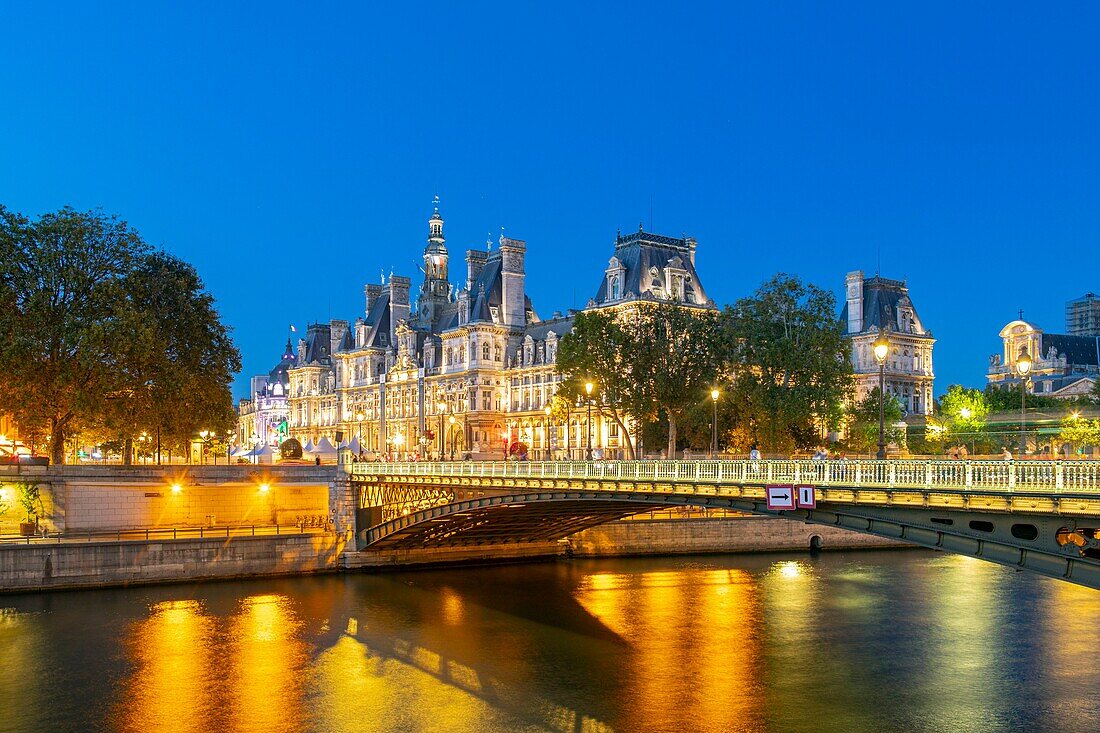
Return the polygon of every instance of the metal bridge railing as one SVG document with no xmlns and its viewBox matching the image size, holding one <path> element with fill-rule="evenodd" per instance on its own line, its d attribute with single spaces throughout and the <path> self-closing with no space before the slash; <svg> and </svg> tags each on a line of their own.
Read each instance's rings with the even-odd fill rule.
<svg viewBox="0 0 1100 733">
<path fill-rule="evenodd" d="M 348 473 L 365 475 L 499 477 L 571 479 L 610 479 L 730 483 L 737 484 L 786 483 L 858 488 L 911 488 L 925 490 L 980 490 L 997 492 L 1100 493 L 1100 461 L 1059 460 L 1055 461 L 830 460 L 824 461 L 801 460 L 660 460 L 656 461 L 596 461 L 376 462 L 344 464 Z"/>
</svg>

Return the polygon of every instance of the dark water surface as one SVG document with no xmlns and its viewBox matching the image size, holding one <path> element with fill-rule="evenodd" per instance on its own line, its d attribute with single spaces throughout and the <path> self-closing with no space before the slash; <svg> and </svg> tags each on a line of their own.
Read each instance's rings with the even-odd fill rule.
<svg viewBox="0 0 1100 733">
<path fill-rule="evenodd" d="M 0 730 L 7 731 L 658 731 L 1017 731 L 1086 730 L 1100 728 L 1100 593 L 973 560 L 917 551 L 631 559 L 216 583 L 0 597 Z"/>
</svg>

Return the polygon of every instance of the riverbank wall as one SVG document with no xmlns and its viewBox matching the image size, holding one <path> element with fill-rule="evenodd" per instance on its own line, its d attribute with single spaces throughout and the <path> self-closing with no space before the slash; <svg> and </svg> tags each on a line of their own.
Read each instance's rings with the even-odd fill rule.
<svg viewBox="0 0 1100 733">
<path fill-rule="evenodd" d="M 140 541 L 13 545 L 0 546 L 0 590 L 7 592 L 39 591 L 261 576 L 302 574 L 337 571 L 343 544 L 333 532 L 294 535 Z"/>
</svg>

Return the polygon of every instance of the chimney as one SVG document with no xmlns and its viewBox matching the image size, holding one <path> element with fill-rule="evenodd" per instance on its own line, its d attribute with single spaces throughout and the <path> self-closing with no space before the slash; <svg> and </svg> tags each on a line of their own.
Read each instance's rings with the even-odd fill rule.
<svg viewBox="0 0 1100 733">
<path fill-rule="evenodd" d="M 472 291 L 474 283 L 477 279 L 482 271 L 489 255 L 488 251 L 476 250 L 468 250 L 466 256 L 467 268 L 468 274 L 466 286 L 466 291 Z"/>
<path fill-rule="evenodd" d="M 863 290 L 864 272 L 856 270 L 846 274 L 846 300 L 848 316 L 848 321 L 846 325 L 848 334 L 856 334 L 861 332 L 864 326 L 863 309 Z"/>
<path fill-rule="evenodd" d="M 685 247 L 687 248 L 689 260 L 693 267 L 695 263 L 695 255 L 697 244 L 695 237 L 685 237 L 684 240 Z"/>
<path fill-rule="evenodd" d="M 510 328 L 521 329 L 526 325 L 525 290 L 525 280 L 524 263 L 526 248 L 525 241 L 500 236 L 500 249 L 502 260 L 502 322 Z"/>
<path fill-rule="evenodd" d="M 366 306 L 366 310 L 365 315 L 369 316 L 370 313 L 375 303 L 382 293 L 384 289 L 383 285 L 369 284 L 365 286 Z"/>
</svg>

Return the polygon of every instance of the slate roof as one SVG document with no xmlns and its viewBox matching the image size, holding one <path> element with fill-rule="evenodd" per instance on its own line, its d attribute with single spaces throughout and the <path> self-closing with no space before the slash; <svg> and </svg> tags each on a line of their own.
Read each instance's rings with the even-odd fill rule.
<svg viewBox="0 0 1100 733">
<path fill-rule="evenodd" d="M 301 356 L 301 364 L 306 365 L 314 363 L 330 366 L 332 362 L 330 352 L 330 341 L 331 335 L 330 326 L 326 324 L 310 324 L 307 331 L 305 356 Z"/>
<path fill-rule="evenodd" d="M 932 336 L 931 332 L 925 329 L 916 310 L 908 296 L 907 286 L 904 281 L 894 280 L 875 276 L 863 279 L 863 332 L 885 328 L 895 331 L 906 331 L 901 325 L 898 319 L 899 308 L 903 299 L 907 300 L 907 304 L 914 312 L 914 335 Z M 848 306 L 846 302 L 839 317 L 847 330 L 848 321 Z"/>
<path fill-rule="evenodd" d="M 1042 358 L 1045 358 L 1053 346 L 1059 356 L 1065 355 L 1068 366 L 1100 366 L 1100 337 L 1048 334 L 1043 333 L 1041 337 Z"/>
<path fill-rule="evenodd" d="M 692 254 L 695 244 L 693 240 L 687 238 L 679 239 L 639 231 L 625 236 L 617 236 L 614 256 L 626 270 L 620 289 L 620 299 L 640 298 L 653 300 L 657 298 L 651 292 L 654 287 L 664 287 L 664 269 L 675 257 L 681 261 L 676 265 L 687 271 L 691 281 L 684 286 L 692 290 L 695 304 L 706 305 L 708 300 L 692 260 Z M 608 278 L 603 276 L 595 298 L 596 303 L 601 305 L 609 302 Z M 655 277 L 651 272 L 651 268 L 656 268 L 658 272 Z"/>
<path fill-rule="evenodd" d="M 284 390 L 289 388 L 289 379 L 288 370 L 296 366 L 297 360 L 293 352 L 290 339 L 288 339 L 280 362 L 269 372 L 267 381 L 269 385 L 280 383 L 284 388 Z"/>
<path fill-rule="evenodd" d="M 367 331 L 363 347 L 380 347 L 387 348 L 392 344 L 388 343 L 391 330 L 390 325 L 391 318 L 390 299 L 390 292 L 387 288 L 377 298 L 365 319 L 366 331 Z M 386 334 L 387 343 L 383 344 L 379 338 L 380 333 Z"/>
</svg>

